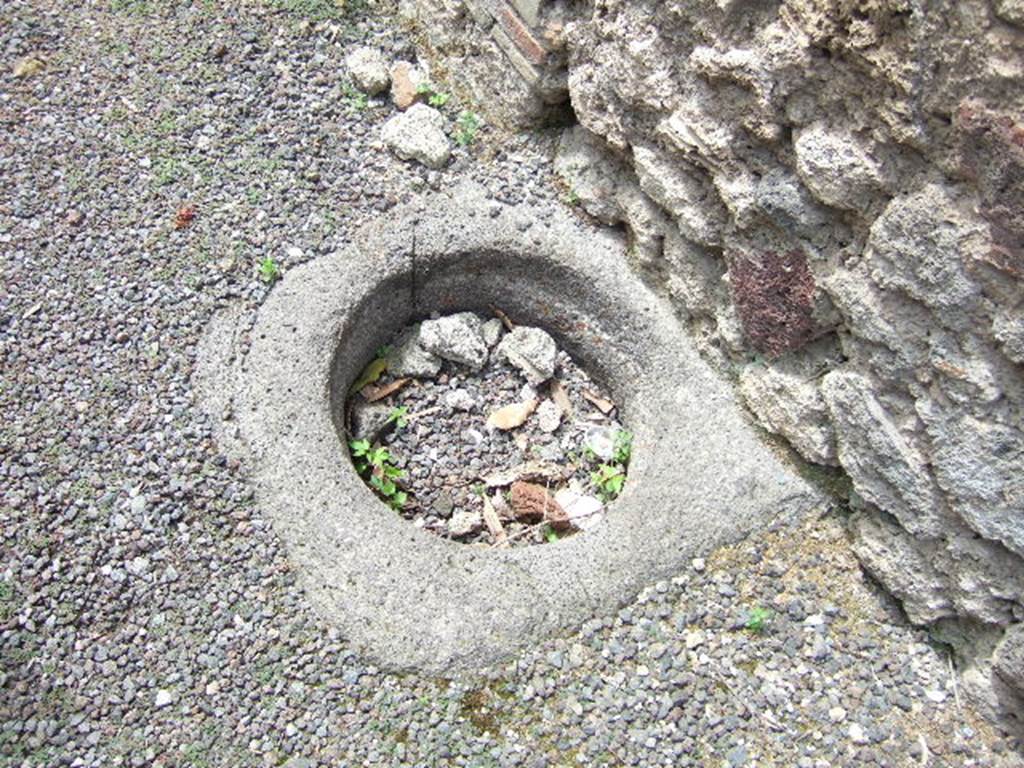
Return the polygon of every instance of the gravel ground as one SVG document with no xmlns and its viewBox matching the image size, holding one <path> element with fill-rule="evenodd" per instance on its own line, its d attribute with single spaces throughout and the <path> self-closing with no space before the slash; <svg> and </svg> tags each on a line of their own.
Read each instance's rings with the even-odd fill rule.
<svg viewBox="0 0 1024 768">
<path fill-rule="evenodd" d="M 545 641 L 502 667 L 448 680 L 386 674 L 366 664 L 307 605 L 278 540 L 255 504 L 244 468 L 224 458 L 194 403 L 190 381 L 199 334 L 215 308 L 231 301 L 255 308 L 269 290 L 254 274 L 257 262 L 269 255 L 285 268 L 344 243 L 351 229 L 414 191 L 476 176 L 507 200 L 557 195 L 548 172 L 552 135 L 512 137 L 488 135 L 437 173 L 393 160 L 379 142 L 379 127 L 392 111 L 382 103 L 360 111 L 348 93 L 340 62 L 357 41 L 373 41 L 394 55 L 411 51 L 387 16 L 320 21 L 324 0 L 271 0 L 225 3 L 154 0 L 6 1 L 0 9 L 0 178 L 2 421 L 0 453 L 0 764 L 15 766 L 463 766 L 676 765 L 680 766 L 1017 765 L 1007 746 L 958 701 L 947 656 L 861 578 L 836 517 L 745 542 L 652 589 L 615 616 L 594 618 L 575 635 Z M 26 55 L 40 58 L 42 71 L 18 79 L 11 68 Z M 755 607 L 773 610 L 762 634 L 743 628 Z M 196 219 L 176 230 L 176 213 L 192 204 Z"/>
</svg>

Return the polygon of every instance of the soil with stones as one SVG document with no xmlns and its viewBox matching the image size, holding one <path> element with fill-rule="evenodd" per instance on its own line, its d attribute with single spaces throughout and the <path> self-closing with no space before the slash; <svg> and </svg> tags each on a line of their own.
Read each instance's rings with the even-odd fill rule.
<svg viewBox="0 0 1024 768">
<path fill-rule="evenodd" d="M 408 327 L 398 334 L 385 353 L 366 368 L 371 375 L 385 361 L 385 372 L 350 397 L 347 406 L 355 465 L 386 501 L 400 493 L 399 512 L 417 526 L 446 538 L 488 546 L 519 546 L 544 543 L 600 525 L 606 509 L 625 482 L 631 436 L 619 422 L 616 404 L 543 329 L 516 326 L 509 334 L 500 318 L 485 319 L 472 313 L 459 313 Z M 388 451 L 375 470 L 364 454 L 382 446 Z M 402 475 L 392 478 L 385 467 L 399 469 Z M 390 477 L 394 484 L 381 489 Z"/>
<path fill-rule="evenodd" d="M 499 766 L 934 766 L 1018 766 L 1012 745 L 979 720 L 952 673 L 955 663 L 864 578 L 845 540 L 841 513 L 739 544 L 656 584 L 616 614 L 596 615 L 575 633 L 547 639 L 493 668 L 441 678 L 378 669 L 313 610 L 281 542 L 254 496 L 245 465 L 228 459 L 198 408 L 191 378 L 201 331 L 216 308 L 230 304 L 252 314 L 272 289 L 254 271 L 270 255 L 283 270 L 344 245 L 353 229 L 418 190 L 479 180 L 497 201 L 556 200 L 560 191 L 550 183 L 551 131 L 492 138 L 486 127 L 471 147 L 454 146 L 451 164 L 434 171 L 392 157 L 379 132 L 396 110 L 383 98 L 351 99 L 344 60 L 357 46 L 373 45 L 395 59 L 416 55 L 388 8 L 330 19 L 339 6 L 326 0 L 257 0 L 221 4 L 160 0 L 5 0 L 0 8 L 0 179 L 0 251 L 4 255 L 0 314 L 0 765 L 24 767 Z M 743 628 L 751 606 L 768 607 L 773 615 L 760 635 Z M 40 60 L 37 71 L 16 77 L 13 67 L 28 56 Z M 193 205 L 195 217 L 178 229 L 176 213 Z"/>
</svg>

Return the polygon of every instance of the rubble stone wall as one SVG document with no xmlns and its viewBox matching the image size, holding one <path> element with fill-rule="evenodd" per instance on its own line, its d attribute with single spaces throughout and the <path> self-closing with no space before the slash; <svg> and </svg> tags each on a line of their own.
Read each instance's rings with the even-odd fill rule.
<svg viewBox="0 0 1024 768">
<path fill-rule="evenodd" d="M 533 126 L 570 105 L 578 124 L 564 132 L 556 163 L 570 200 L 604 223 L 629 228 L 633 264 L 670 296 L 706 355 L 731 374 L 752 414 L 811 463 L 841 468 L 851 482 L 853 546 L 866 569 L 900 600 L 912 622 L 932 625 L 958 649 L 965 689 L 1016 729 L 1024 712 L 1024 465 L 1024 0 L 590 0 L 405 0 L 402 10 L 424 30 L 423 39 L 496 119 Z"/>
</svg>

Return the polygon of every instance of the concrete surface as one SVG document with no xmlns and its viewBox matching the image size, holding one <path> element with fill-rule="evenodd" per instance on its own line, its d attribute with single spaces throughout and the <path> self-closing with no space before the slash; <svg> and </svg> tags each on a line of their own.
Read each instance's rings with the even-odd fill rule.
<svg viewBox="0 0 1024 768">
<path fill-rule="evenodd" d="M 261 308 L 250 332 L 252 343 L 239 367 L 242 316 L 226 314 L 211 324 L 202 356 L 212 414 L 235 414 L 221 425 L 226 445 L 242 451 L 254 470 L 259 500 L 286 541 L 312 600 L 361 650 L 386 667 L 443 671 L 490 663 L 520 647 L 618 606 L 654 580 L 668 575 L 714 547 L 760 530 L 792 522 L 822 501 L 760 442 L 733 398 L 732 389 L 700 360 L 667 304 L 621 267 L 627 244 L 618 232 L 585 225 L 563 208 L 510 207 L 487 200 L 478 188 L 469 185 L 397 208 L 358 235 L 349 248 L 291 270 Z M 629 486 L 601 527 L 550 545 L 510 551 L 482 550 L 436 538 L 415 528 L 389 510 L 358 477 L 343 446 L 341 410 L 347 388 L 376 350 L 404 325 L 433 311 L 488 310 L 496 305 L 520 322 L 543 326 L 614 394 L 635 434 Z M 226 409 L 224 392 L 234 392 Z"/>
</svg>

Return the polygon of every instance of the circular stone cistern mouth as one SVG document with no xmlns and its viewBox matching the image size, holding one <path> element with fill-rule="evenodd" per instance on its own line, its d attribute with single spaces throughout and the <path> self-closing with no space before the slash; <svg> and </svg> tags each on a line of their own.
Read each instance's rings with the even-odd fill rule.
<svg viewBox="0 0 1024 768">
<path fill-rule="evenodd" d="M 514 324 L 507 314 L 497 308 L 490 319 L 469 311 L 434 317 L 405 327 L 367 363 L 348 388 L 342 419 L 344 440 L 357 472 L 383 503 L 418 528 L 444 538 L 485 548 L 507 548 L 554 542 L 599 527 L 625 486 L 632 450 L 632 434 L 622 425 L 616 404 L 543 328 Z"/>
<path fill-rule="evenodd" d="M 628 269 L 622 237 L 584 224 L 559 207 L 506 206 L 490 212 L 482 190 L 467 186 L 401 207 L 358 234 L 350 247 L 290 270 L 262 304 L 250 333 L 251 344 L 238 364 L 216 319 L 204 345 L 200 374 L 211 414 L 224 412 L 224 392 L 230 391 L 236 420 L 219 434 L 239 433 L 254 474 L 260 507 L 272 521 L 318 610 L 358 647 L 386 668 L 437 671 L 486 666 L 543 636 L 613 610 L 647 585 L 681 571 L 692 558 L 757 530 L 792 520 L 820 503 L 819 497 L 764 446 L 736 404 L 730 386 L 702 363 L 668 305 Z M 553 517 L 543 507 L 561 491 L 566 518 L 570 492 L 602 503 L 595 525 Z M 481 340 L 467 365 L 437 353 L 468 327 Z M 410 338 L 441 362 L 436 375 L 412 375 L 407 347 Z M 530 372 L 522 355 L 544 347 L 543 366 L 550 362 L 550 342 L 554 347 L 554 369 Z M 620 487 L 603 489 L 594 474 L 617 463 L 623 471 Z M 547 468 L 517 477 L 492 478 L 497 471 L 518 472 L 531 460 Z M 592 442 L 586 454 L 589 426 L 604 428 L 608 451 Z M 535 497 L 514 499 L 518 481 Z M 437 339 L 437 324 L 453 326 Z"/>
</svg>

